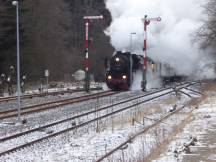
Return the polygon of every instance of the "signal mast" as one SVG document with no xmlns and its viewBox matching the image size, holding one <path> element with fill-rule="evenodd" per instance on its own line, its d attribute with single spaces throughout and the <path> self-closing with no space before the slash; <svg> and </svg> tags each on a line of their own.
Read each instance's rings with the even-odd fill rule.
<svg viewBox="0 0 216 162">
<path fill-rule="evenodd" d="M 99 19 L 103 19 L 103 15 L 99 15 L 101 16 L 84 16 L 83 18 L 85 21 L 85 34 L 86 32 L 85 39 L 85 88 L 86 92 L 89 92 L 90 86 L 90 75 L 89 73 L 90 63 L 88 51 L 89 51 L 89 28 L 90 20 Z"/>
<path fill-rule="evenodd" d="M 154 18 L 147 18 L 147 16 L 146 14 L 142 20 L 144 24 L 144 46 L 143 50 L 144 52 L 144 56 L 143 71 L 143 79 L 141 83 L 142 91 L 146 91 L 146 87 L 147 81 L 146 77 L 147 69 L 147 27 L 150 23 L 152 21 L 159 21 L 157 22 L 161 21 L 161 18 L 160 17 Z"/>
</svg>

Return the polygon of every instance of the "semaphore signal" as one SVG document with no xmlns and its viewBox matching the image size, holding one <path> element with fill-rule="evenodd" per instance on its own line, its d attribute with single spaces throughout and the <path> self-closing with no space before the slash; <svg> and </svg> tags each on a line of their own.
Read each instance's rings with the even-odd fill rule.
<svg viewBox="0 0 216 162">
<path fill-rule="evenodd" d="M 147 16 L 146 14 L 142 20 L 144 24 L 144 48 L 143 46 L 144 56 L 143 71 L 143 79 L 141 83 L 142 91 L 146 91 L 146 87 L 147 81 L 146 77 L 147 69 L 147 27 L 150 23 L 152 21 L 161 21 L 161 18 L 160 17 L 152 18 L 147 18 Z"/>
</svg>

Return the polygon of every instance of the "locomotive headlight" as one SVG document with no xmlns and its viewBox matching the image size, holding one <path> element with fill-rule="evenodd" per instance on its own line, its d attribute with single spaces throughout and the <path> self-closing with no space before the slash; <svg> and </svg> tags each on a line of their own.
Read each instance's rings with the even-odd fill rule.
<svg viewBox="0 0 216 162">
<path fill-rule="evenodd" d="M 126 80 L 124 79 L 127 79 L 127 76 L 125 75 L 123 75 L 122 78 L 122 79 Z"/>
<path fill-rule="evenodd" d="M 107 78 L 109 79 L 107 80 L 111 80 L 112 78 L 112 76 L 110 74 Z"/>
<path fill-rule="evenodd" d="M 120 60 L 117 56 L 115 59 L 116 62 L 119 62 Z"/>
</svg>

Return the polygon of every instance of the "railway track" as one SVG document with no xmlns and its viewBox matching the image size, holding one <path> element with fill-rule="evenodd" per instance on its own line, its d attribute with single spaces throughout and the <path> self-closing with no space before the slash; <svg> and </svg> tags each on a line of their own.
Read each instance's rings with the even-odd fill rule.
<svg viewBox="0 0 216 162">
<path fill-rule="evenodd" d="M 167 89 L 159 90 L 146 94 L 134 97 L 127 100 L 116 103 L 113 105 L 108 106 L 96 109 L 92 111 L 75 116 L 59 121 L 40 127 L 27 131 L 16 134 L 2 138 L 0 140 L 1 146 L 4 146 L 4 147 L 1 148 L 6 148 L 4 145 L 5 142 L 14 144 L 15 143 L 19 143 L 19 145 L 15 147 L 9 148 L 5 150 L 1 150 L 0 156 L 4 156 L 5 155 L 21 149 L 32 145 L 45 140 L 62 134 L 82 127 L 102 119 L 132 108 L 136 106 L 147 102 L 156 99 L 174 92 L 174 90 L 170 88 L 165 88 Z M 39 138 L 32 140 L 32 138 L 30 138 L 35 136 L 31 134 L 33 133 L 38 133 L 38 131 L 43 130 L 48 128 L 54 128 L 54 130 L 58 130 L 57 132 L 53 132 L 50 134 L 42 134 Z M 86 116 L 88 120 L 81 123 L 76 125 L 71 126 L 71 122 L 76 123 L 75 121 L 78 119 L 85 118 L 85 121 L 86 120 Z M 109 109 L 114 106 L 118 106 L 119 108 L 115 108 L 115 110 L 111 112 L 107 111 Z M 195 83 L 191 84 L 188 84 L 179 86 L 179 89 L 195 84 Z M 100 116 L 95 118 L 95 114 L 96 112 L 100 112 Z M 135 103 L 130 101 L 136 101 L 137 100 L 140 102 L 133 104 Z M 130 103 L 130 105 L 124 106 L 125 103 Z M 11 142 L 11 140 L 15 140 L 18 142 Z M 25 141 L 21 144 L 20 143 L 21 141 Z M 63 123 L 66 126 L 62 126 Z M 123 106 L 119 107 L 119 105 Z M 139 99 L 144 98 L 141 100 Z M 24 140 L 21 139 L 26 139 Z"/>
<path fill-rule="evenodd" d="M 35 97 L 42 97 L 50 95 L 56 96 L 54 95 L 61 95 L 67 93 L 71 93 L 69 94 L 73 93 L 80 92 L 84 91 L 84 89 L 78 89 L 76 90 L 66 90 L 51 92 L 33 93 L 35 94 L 26 94 L 21 96 L 21 99 L 27 99 Z M 0 103 L 5 102 L 13 101 L 17 99 L 17 96 L 9 96 L 11 97 L 6 97 L 0 98 Z M 91 88 L 91 90 L 103 90 L 100 88 Z"/>
<path fill-rule="evenodd" d="M 137 138 L 137 137 L 146 133 L 150 130 L 161 124 L 166 123 L 165 121 L 171 117 L 179 113 L 184 110 L 185 106 L 182 106 L 182 107 L 174 111 L 169 113 L 161 118 L 157 120 L 154 120 L 155 122 L 149 126 L 148 126 L 142 130 L 130 136 L 129 139 L 128 139 L 121 143 L 116 147 L 112 149 L 104 155 L 97 159 L 96 162 L 100 162 L 107 158 L 116 152 L 120 150 L 126 146 L 128 146 L 126 145 L 132 142 L 130 141 L 132 141 Z M 190 114 L 196 109 L 192 109 L 188 114 L 186 118 L 184 119 L 187 120 L 190 116 Z M 184 121 L 183 119 L 183 121 L 182 124 Z"/>
<path fill-rule="evenodd" d="M 44 111 L 50 109 L 58 108 L 58 107 L 67 105 L 75 103 L 97 98 L 99 97 L 103 97 L 111 95 L 116 94 L 116 93 L 109 91 L 103 91 L 105 92 L 101 92 L 93 94 L 83 96 L 72 98 L 62 100 L 51 102 L 35 105 L 25 107 L 21 108 L 21 115 L 34 113 L 37 112 Z M 8 118 L 17 116 L 18 114 L 17 109 L 10 109 L 8 110 L 0 111 L 0 120 Z"/>
</svg>

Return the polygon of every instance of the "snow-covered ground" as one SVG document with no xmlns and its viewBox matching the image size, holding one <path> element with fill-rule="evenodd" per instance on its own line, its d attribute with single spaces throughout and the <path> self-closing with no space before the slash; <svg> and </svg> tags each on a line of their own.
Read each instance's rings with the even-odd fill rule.
<svg viewBox="0 0 216 162">
<path fill-rule="evenodd" d="M 26 161 L 86 161 L 93 161 L 103 155 L 107 151 L 118 145 L 120 143 L 127 139 L 129 135 L 135 132 L 140 130 L 143 126 L 139 124 L 132 125 L 130 116 L 132 112 L 128 111 L 127 113 L 108 119 L 104 121 L 100 121 L 99 133 L 96 132 L 96 124 L 91 125 L 76 132 L 71 132 L 69 133 L 50 140 L 22 150 L 19 152 L 8 155 L 4 157 L 0 158 L 0 160 L 18 161 L 22 161 L 23 157 L 22 155 L 27 155 L 25 158 Z M 153 110 L 148 108 L 151 108 L 153 103 L 151 103 L 142 108 L 147 109 L 146 112 L 147 113 L 153 114 L 152 119 L 155 114 Z M 113 127 L 108 126 L 104 131 L 106 121 L 108 123 L 113 123 Z M 147 125 L 153 122 L 150 121 L 146 120 L 145 123 Z M 44 155 L 42 156 L 36 156 L 38 155 Z M 163 110 L 164 106 L 161 107 Z"/>
<path fill-rule="evenodd" d="M 216 139 L 215 141 L 216 135 L 216 93 L 208 93 L 209 97 L 205 100 L 199 105 L 198 109 L 193 112 L 193 117 L 194 117 L 193 121 L 186 126 L 182 132 L 178 134 L 175 138 L 170 144 L 165 152 L 166 153 L 161 154 L 160 157 L 153 161 L 154 162 L 173 162 L 178 161 L 187 162 L 210 161 L 208 162 L 215 161 L 216 161 Z M 187 154 L 183 152 L 181 153 L 176 155 L 173 151 L 182 147 L 184 143 L 186 143 L 189 141 L 189 137 L 196 137 L 198 141 L 195 145 L 196 146 L 192 146 L 191 145 L 190 150 L 192 152 Z"/>
<path fill-rule="evenodd" d="M 173 95 L 158 99 L 149 103 L 138 106 L 133 110 L 129 110 L 109 118 L 99 121 L 99 123 L 94 123 L 76 131 L 70 132 L 21 150 L 17 152 L 1 157 L 0 156 L 0 161 L 57 161 L 86 162 L 95 161 L 102 156 L 129 138 L 135 133 L 138 132 L 154 122 L 153 120 L 146 119 L 142 118 L 147 115 L 151 119 L 156 120 L 168 113 L 171 108 L 177 103 L 179 108 L 191 98 L 182 94 L 179 100 Z M 177 125 L 181 123 L 186 118 L 186 114 L 182 113 L 170 119 L 159 125 L 156 129 L 152 130 L 145 134 L 140 136 L 127 145 L 104 160 L 105 161 L 141 161 L 149 155 L 153 153 L 157 146 L 162 145 L 166 138 L 175 131 Z M 213 111 L 214 107 L 216 110 L 216 98 L 206 100 L 194 113 L 194 119 L 191 123 L 187 125 L 182 133 L 177 135 L 174 141 L 171 142 L 167 147 L 166 151 L 156 158 L 154 161 L 175 161 L 180 160 L 184 161 L 188 156 L 182 153 L 177 158 L 173 152 L 176 148 L 181 147 L 184 142 L 188 142 L 190 136 L 196 136 L 198 139 L 198 145 L 203 148 L 202 137 L 209 131 L 214 131 L 213 126 L 210 126 L 210 123 L 214 123 L 216 128 L 216 122 L 212 122 L 216 119 L 216 111 Z M 194 97 L 200 97 L 199 94 L 187 90 L 183 90 L 184 92 L 189 94 Z M 215 160 L 215 155 L 213 154 L 209 154 L 208 159 Z M 132 122 L 132 118 L 137 119 L 133 126 Z M 216 144 L 212 144 L 211 148 L 216 148 Z M 186 110 L 187 112 L 191 109 L 187 106 Z M 115 100 L 121 100 L 120 96 Z M 198 147 L 193 147 L 196 151 Z"/>
<path fill-rule="evenodd" d="M 110 103 L 115 103 L 126 99 L 124 98 L 129 98 L 135 95 L 138 95 L 142 92 L 132 92 L 134 93 L 128 92 L 123 92 L 125 93 L 116 94 L 108 97 L 104 97 L 99 99 L 94 99 L 83 102 L 77 103 L 72 104 L 57 108 L 58 109 L 52 109 L 50 110 L 32 114 L 22 115 L 22 118 L 27 120 L 27 124 L 21 127 L 22 128 L 17 127 L 9 123 L 13 123 L 17 121 L 16 117 L 5 119 L 1 121 L 0 122 L 0 135 L 3 136 L 10 134 L 12 132 L 16 132 L 21 130 L 23 131 L 27 129 L 33 128 L 47 124 L 56 121 L 70 117 L 79 114 L 84 112 L 82 111 L 88 111 L 93 109 L 97 106 L 104 106 L 112 104 Z M 36 104 L 38 100 L 43 101 L 47 99 L 45 98 L 52 98 L 52 100 L 54 100 L 53 98 L 57 98 L 54 96 L 45 96 L 47 97 L 34 99 L 26 100 L 27 104 L 29 102 Z M 80 93 L 75 93 L 71 94 L 73 98 L 79 96 L 85 92 L 78 92 Z M 8 105 L 13 104 L 12 102 Z"/>
<path fill-rule="evenodd" d="M 85 95 L 89 95 L 85 92 L 78 92 L 74 93 L 70 93 L 72 94 L 66 93 L 64 95 L 58 94 L 60 95 L 48 95 L 44 97 L 34 97 L 30 99 L 21 99 L 21 106 L 24 107 L 32 105 L 45 103 L 48 102 L 56 101 L 70 98 L 77 97 Z M 4 102 L 0 103 L 0 110 L 4 110 L 8 109 L 17 108 L 17 100 L 15 100 L 8 102 Z M 92 91 L 92 93 L 96 93 L 100 91 Z"/>
</svg>

